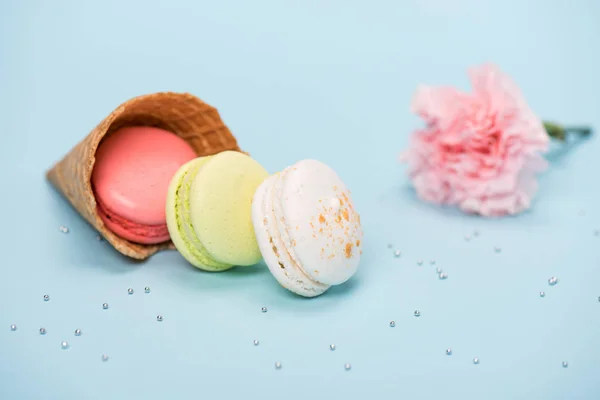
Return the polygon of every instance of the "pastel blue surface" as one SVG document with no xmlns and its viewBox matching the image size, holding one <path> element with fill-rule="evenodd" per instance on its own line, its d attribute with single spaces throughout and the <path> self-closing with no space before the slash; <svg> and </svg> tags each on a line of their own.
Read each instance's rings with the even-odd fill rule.
<svg viewBox="0 0 600 400">
<path fill-rule="evenodd" d="M 541 179 L 541 190 L 532 211 L 516 218 L 485 220 L 418 203 L 396 158 L 420 121 L 409 113 L 408 104 L 417 83 L 467 86 L 466 68 L 492 60 L 519 82 L 532 108 L 542 117 L 566 123 L 600 125 L 599 1 L 508 0 L 483 2 L 475 0 L 370 1 L 191 1 L 0 1 L 0 148 L 3 222 L 0 291 L 0 399 L 8 399 L 365 399 L 600 399 L 600 238 L 593 234 L 600 226 L 600 142 L 596 139 L 551 156 L 552 167 Z M 43 174 L 117 105 L 134 96 L 164 90 L 192 92 L 217 108 L 244 148 L 273 173 L 303 158 L 318 158 L 336 169 L 352 191 L 364 223 L 366 249 L 359 273 L 349 282 L 312 301 L 298 298 L 280 288 L 263 265 L 214 275 L 194 270 L 175 252 L 164 252 L 143 263 L 130 262 L 110 248 L 46 182 Z M 446 281 L 436 279 L 437 265 L 450 275 Z M 551 275 L 560 278 L 556 287 L 547 286 Z M 467 242 L 463 237 L 477 230 L 480 234 Z M 67 235 L 58 231 L 61 224 L 71 229 Z M 63 339 L 71 343 L 68 350 L 60 349 Z"/>
</svg>

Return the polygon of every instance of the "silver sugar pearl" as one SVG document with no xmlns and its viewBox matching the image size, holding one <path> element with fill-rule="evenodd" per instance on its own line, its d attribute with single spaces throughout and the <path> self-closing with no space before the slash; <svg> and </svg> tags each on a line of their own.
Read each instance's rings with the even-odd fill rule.
<svg viewBox="0 0 600 400">
<path fill-rule="evenodd" d="M 97 235 L 96 239 L 98 240 L 96 241 L 101 241 L 104 239 L 99 235 Z"/>
<path fill-rule="evenodd" d="M 262 307 L 261 309 L 262 313 L 266 313 L 267 311 L 267 307 Z"/>
<path fill-rule="evenodd" d="M 401 251 L 397 250 L 394 251 L 394 256 L 397 258 L 401 256 Z"/>
<path fill-rule="evenodd" d="M 70 230 L 66 227 L 61 225 L 59 228 L 59 230 L 63 233 L 68 233 L 69 231 Z"/>
<path fill-rule="evenodd" d="M 281 362 L 275 362 L 275 368 L 277 369 L 281 369 L 282 365 L 281 366 Z"/>
<path fill-rule="evenodd" d="M 163 320 L 163 316 L 161 315 L 157 315 L 157 316 L 156 318 L 158 322 L 162 322 Z"/>
<path fill-rule="evenodd" d="M 475 364 L 479 364 L 480 362 L 480 361 L 479 357 L 474 357 L 473 359 L 473 363 Z"/>
<path fill-rule="evenodd" d="M 543 298 L 544 296 L 545 298 L 546 293 L 543 291 L 542 290 L 539 294 L 539 296 Z"/>
<path fill-rule="evenodd" d="M 253 342 L 254 345 L 257 346 L 259 345 L 259 340 L 256 340 L 256 338 Z"/>
<path fill-rule="evenodd" d="M 10 325 L 10 327 L 11 331 L 15 331 L 17 330 L 17 326 L 14 324 Z"/>
<path fill-rule="evenodd" d="M 554 277 L 552 277 L 548 279 L 548 284 L 551 286 L 553 286 L 557 284 L 558 282 L 558 278 Z"/>
<path fill-rule="evenodd" d="M 128 288 L 128 289 L 127 291 L 129 295 L 135 294 L 134 293 L 134 289 L 132 288 Z"/>
<path fill-rule="evenodd" d="M 67 341 L 63 341 L 62 343 L 61 341 L 61 348 L 64 349 L 68 349 L 69 347 L 69 345 Z"/>
<path fill-rule="evenodd" d="M 437 266 L 436 271 L 438 274 L 442 272 L 442 270 L 439 266 L 438 268 Z"/>
<path fill-rule="evenodd" d="M 500 247 L 496 246 L 494 246 L 494 250 L 496 253 L 500 253 L 502 249 Z"/>
<path fill-rule="evenodd" d="M 563 368 L 567 368 L 568 367 L 568 363 L 567 361 L 563 361 L 562 364 Z"/>
<path fill-rule="evenodd" d="M 45 335 L 46 333 L 46 329 L 42 327 L 42 328 L 39 329 L 40 336 L 41 335 Z"/>
<path fill-rule="evenodd" d="M 330 348 L 331 351 L 334 351 L 336 349 L 336 345 L 334 344 L 330 344 L 329 348 Z"/>
<path fill-rule="evenodd" d="M 145 293 L 150 293 L 151 290 L 150 287 L 146 286 L 148 287 L 145 287 Z"/>
<path fill-rule="evenodd" d="M 109 307 L 108 303 L 103 303 L 102 307 L 104 308 L 102 309 L 106 309 L 105 310 L 109 308 Z"/>
<path fill-rule="evenodd" d="M 109 356 L 105 354 L 103 354 L 102 357 L 102 361 L 105 362 L 109 360 Z"/>
<path fill-rule="evenodd" d="M 420 267 L 423 263 L 423 260 L 418 260 L 417 263 Z"/>
<path fill-rule="evenodd" d="M 390 321 L 389 325 L 391 326 L 389 327 L 393 327 L 392 328 L 396 326 L 396 325 L 395 321 Z"/>
<path fill-rule="evenodd" d="M 348 363 L 347 362 L 344 366 L 345 370 L 347 370 L 347 371 L 351 369 L 351 365 Z"/>
<path fill-rule="evenodd" d="M 439 275 L 439 279 L 442 280 L 444 280 L 448 278 L 448 274 L 444 272 L 441 272 Z"/>
<path fill-rule="evenodd" d="M 76 329 L 74 333 L 76 337 L 77 336 L 81 336 L 81 329 Z"/>
<path fill-rule="evenodd" d="M 446 354 L 448 355 L 452 355 L 452 350 L 453 349 L 449 348 L 447 349 L 446 350 Z"/>
<path fill-rule="evenodd" d="M 50 299 L 49 294 L 48 296 L 47 294 L 43 296 L 43 300 L 45 301 L 49 301 Z"/>
<path fill-rule="evenodd" d="M 437 264 L 436 263 L 436 261 L 432 259 L 431 261 L 430 259 L 430 264 L 433 265 Z"/>
<path fill-rule="evenodd" d="M 419 310 L 415 310 L 414 312 L 414 316 L 416 317 L 420 317 L 421 313 Z"/>
</svg>

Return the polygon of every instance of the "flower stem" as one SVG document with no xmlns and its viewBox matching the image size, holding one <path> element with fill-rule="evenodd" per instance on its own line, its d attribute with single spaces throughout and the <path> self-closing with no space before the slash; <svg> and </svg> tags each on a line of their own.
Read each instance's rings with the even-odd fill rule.
<svg viewBox="0 0 600 400">
<path fill-rule="evenodd" d="M 568 135 L 572 134 L 576 135 L 580 137 L 587 137 L 592 135 L 593 131 L 591 127 L 583 126 L 565 126 L 552 122 L 544 121 L 544 127 L 550 137 L 561 141 L 565 141 Z"/>
</svg>

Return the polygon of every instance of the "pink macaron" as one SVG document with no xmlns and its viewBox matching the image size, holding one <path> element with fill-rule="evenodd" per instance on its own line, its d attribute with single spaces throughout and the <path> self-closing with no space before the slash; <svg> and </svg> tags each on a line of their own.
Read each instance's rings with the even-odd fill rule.
<svg viewBox="0 0 600 400">
<path fill-rule="evenodd" d="M 115 132 L 101 143 L 97 151 L 95 164 L 91 179 L 97 203 L 98 212 L 106 227 L 121 238 L 140 244 L 154 244 L 164 242 L 170 238 L 166 222 L 165 210 L 168 187 L 172 177 L 181 166 L 196 157 L 196 153 L 187 142 L 170 132 L 158 128 L 141 126 L 123 128 Z"/>
</svg>

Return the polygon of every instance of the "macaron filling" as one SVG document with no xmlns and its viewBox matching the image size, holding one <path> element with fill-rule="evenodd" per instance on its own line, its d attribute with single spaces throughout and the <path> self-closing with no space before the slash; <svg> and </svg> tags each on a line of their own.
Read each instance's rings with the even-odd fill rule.
<svg viewBox="0 0 600 400">
<path fill-rule="evenodd" d="M 193 161 L 189 163 L 178 183 L 175 193 L 175 207 L 174 211 L 177 228 L 184 246 L 188 253 L 193 259 L 189 260 L 193 265 L 216 271 L 219 271 L 231 268 L 232 265 L 221 263 L 214 259 L 206 249 L 196 234 L 192 221 L 190 211 L 190 193 L 193 182 L 196 176 L 202 167 L 211 157 L 205 157 Z"/>
</svg>

